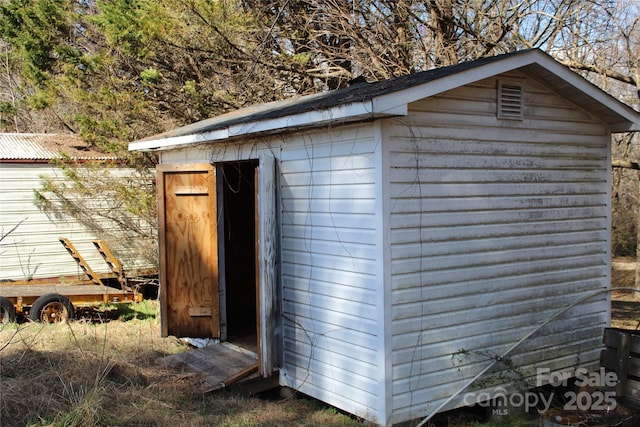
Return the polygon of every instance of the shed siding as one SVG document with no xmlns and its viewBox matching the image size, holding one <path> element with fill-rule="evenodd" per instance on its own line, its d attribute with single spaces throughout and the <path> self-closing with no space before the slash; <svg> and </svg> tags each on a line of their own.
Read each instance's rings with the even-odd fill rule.
<svg viewBox="0 0 640 427">
<path fill-rule="evenodd" d="M 88 233 L 87 229 L 71 218 L 59 218 L 45 214 L 34 205 L 34 191 L 42 186 L 40 175 L 58 176 L 61 180 L 59 168 L 45 164 L 2 164 L 0 168 L 0 233 L 5 234 L 18 224 L 21 224 L 0 243 L 0 251 L 2 259 L 0 266 L 0 280 L 25 280 L 36 278 L 83 275 L 82 271 L 58 241 L 58 237 L 68 237 L 80 252 L 95 272 L 100 273 L 110 271 L 90 241 L 96 237 Z"/>
<path fill-rule="evenodd" d="M 393 423 L 426 415 L 496 357 L 555 312 L 592 291 L 609 286 L 609 181 L 610 163 L 607 127 L 594 124 L 594 119 L 539 84 L 513 74 L 524 86 L 524 121 L 496 119 L 496 79 L 490 79 L 411 105 L 408 120 L 391 122 L 384 130 L 384 155 L 389 177 L 389 225 L 392 311 Z M 535 374 L 535 366 L 559 370 L 597 364 L 603 327 L 608 323 L 608 295 L 601 294 L 574 308 L 544 328 L 514 352 L 511 360 L 527 375 Z M 451 406 L 462 404 L 463 392 Z M 470 353 L 454 357 L 461 349 Z"/>
<path fill-rule="evenodd" d="M 282 376 L 285 384 L 350 412 L 372 419 L 384 420 L 384 377 L 381 373 L 381 310 L 379 297 L 381 286 L 378 237 L 379 207 L 379 155 L 375 154 L 379 143 L 370 123 L 362 126 L 350 126 L 306 136 L 295 137 L 284 146 L 279 160 L 280 182 L 284 348 Z"/>
<path fill-rule="evenodd" d="M 277 165 L 281 263 L 283 349 L 280 370 L 280 383 L 349 412 L 385 424 L 384 356 L 381 332 L 383 325 L 381 301 L 382 273 L 380 235 L 381 212 L 380 203 L 380 147 L 379 134 L 370 123 L 336 128 L 290 134 L 262 140 L 204 146 L 162 153 L 162 163 L 216 162 L 255 159 L 263 152 L 272 153 Z"/>
</svg>

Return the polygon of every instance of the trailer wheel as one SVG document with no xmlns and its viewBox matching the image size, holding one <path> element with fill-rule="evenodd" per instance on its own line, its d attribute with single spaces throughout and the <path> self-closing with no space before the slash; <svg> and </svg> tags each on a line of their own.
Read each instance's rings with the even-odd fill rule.
<svg viewBox="0 0 640 427">
<path fill-rule="evenodd" d="M 74 316 L 74 308 L 70 300 L 61 294 L 46 294 L 36 299 L 29 312 L 29 319 L 33 321 L 47 323 L 56 323 L 70 321 Z"/>
<path fill-rule="evenodd" d="M 7 298 L 0 296 L 0 324 L 12 323 L 16 321 L 16 311 L 14 305 Z"/>
</svg>

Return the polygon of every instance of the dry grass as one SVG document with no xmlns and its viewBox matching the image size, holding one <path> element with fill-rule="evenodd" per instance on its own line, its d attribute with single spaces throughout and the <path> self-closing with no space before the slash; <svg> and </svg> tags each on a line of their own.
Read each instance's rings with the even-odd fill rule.
<svg viewBox="0 0 640 427">
<path fill-rule="evenodd" d="M 176 338 L 161 338 L 156 306 L 151 304 L 145 313 L 129 313 L 124 316 L 131 320 L 93 321 L 76 321 L 69 324 L 49 325 L 27 323 L 0 326 L 0 426 L 184 426 L 280 426 L 284 425 L 313 426 L 319 425 L 346 426 L 362 424 L 312 399 L 271 400 L 234 395 L 224 391 L 212 394 L 203 394 L 197 378 L 167 368 L 159 359 L 163 356 L 187 351 L 188 346 Z M 639 302 L 627 294 L 614 295 L 615 303 L 612 314 L 612 325 L 634 329 L 640 326 Z M 631 284 L 633 272 L 622 270 L 613 275 L 614 288 Z"/>
<path fill-rule="evenodd" d="M 163 356 L 185 351 L 188 347 L 177 339 L 160 337 L 158 320 L 153 317 L 147 319 L 117 320 L 106 322 L 75 321 L 69 324 L 47 325 L 32 323 L 4 326 L 0 324 L 0 426 L 201 426 L 360 425 L 356 421 L 311 399 L 291 399 L 278 401 L 234 395 L 224 391 L 212 394 L 201 394 L 197 378 L 167 369 L 158 359 Z"/>
</svg>

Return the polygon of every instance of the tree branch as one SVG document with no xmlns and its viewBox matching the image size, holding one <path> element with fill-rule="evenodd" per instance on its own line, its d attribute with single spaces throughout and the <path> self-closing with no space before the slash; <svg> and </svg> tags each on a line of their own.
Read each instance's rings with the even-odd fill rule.
<svg viewBox="0 0 640 427">
<path fill-rule="evenodd" d="M 605 69 L 592 65 L 582 63 L 577 61 L 569 60 L 559 60 L 562 64 L 570 68 L 575 69 L 596 73 L 613 79 L 624 83 L 631 84 L 638 87 L 638 83 L 632 76 L 623 74 L 609 69 Z"/>
<path fill-rule="evenodd" d="M 612 159 L 612 167 L 614 168 L 618 168 L 631 169 L 640 170 L 640 163 L 638 162 L 628 160 L 624 159 Z"/>
</svg>

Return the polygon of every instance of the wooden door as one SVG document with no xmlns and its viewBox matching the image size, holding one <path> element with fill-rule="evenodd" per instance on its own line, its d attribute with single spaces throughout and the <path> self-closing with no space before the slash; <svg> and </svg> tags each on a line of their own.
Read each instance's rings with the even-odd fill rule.
<svg viewBox="0 0 640 427">
<path fill-rule="evenodd" d="M 280 330 L 278 314 L 279 314 L 278 269 L 277 255 L 278 251 L 276 201 L 276 169 L 274 156 L 268 154 L 260 155 L 258 173 L 256 179 L 256 234 L 257 238 L 256 247 L 257 258 L 256 262 L 257 280 L 257 310 L 258 322 L 257 326 L 259 353 L 259 372 L 265 377 L 271 376 L 276 368 L 281 348 L 277 345 L 283 337 L 276 336 L 276 331 Z"/>
<path fill-rule="evenodd" d="M 168 336 L 202 338 L 219 338 L 220 334 L 218 279 L 215 166 L 208 164 L 196 165 L 158 165 L 159 257 L 161 291 L 160 295 L 162 336 Z"/>
</svg>

